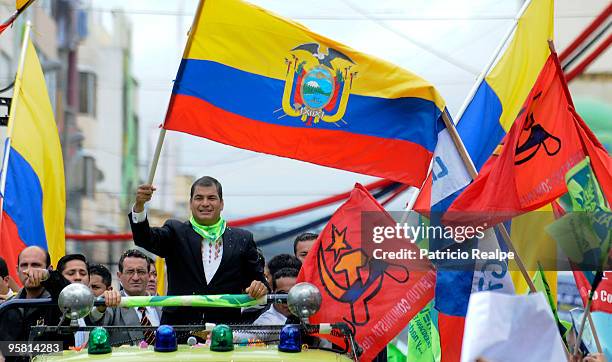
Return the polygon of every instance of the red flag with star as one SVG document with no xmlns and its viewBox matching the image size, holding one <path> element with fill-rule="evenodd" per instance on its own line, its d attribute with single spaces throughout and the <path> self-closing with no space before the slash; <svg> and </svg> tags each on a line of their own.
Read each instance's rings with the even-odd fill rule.
<svg viewBox="0 0 612 362">
<path fill-rule="evenodd" d="M 435 281 L 435 270 L 428 259 L 420 257 L 418 247 L 408 239 L 402 239 L 381 234 L 383 228 L 396 231 L 396 222 L 361 184 L 356 184 L 347 201 L 336 211 L 307 256 L 298 277 L 297 282 L 309 282 L 318 287 L 322 296 L 321 309 L 309 319 L 311 323 L 327 323 L 346 322 L 355 334 L 355 341 L 364 350 L 360 360 L 371 360 L 384 348 L 433 297 Z M 320 335 L 336 344 L 343 345 L 343 338 Z"/>
</svg>

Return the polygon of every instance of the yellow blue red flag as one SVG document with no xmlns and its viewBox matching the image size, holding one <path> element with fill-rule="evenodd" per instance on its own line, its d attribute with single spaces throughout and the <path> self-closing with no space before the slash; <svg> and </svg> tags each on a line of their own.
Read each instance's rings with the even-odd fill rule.
<svg viewBox="0 0 612 362">
<path fill-rule="evenodd" d="M 310 31 L 301 25 L 239 0 L 207 0 L 201 2 L 178 73 L 164 125 L 166 129 L 185 132 L 237 147 L 380 177 L 420 187 L 426 176 L 439 131 L 444 128 L 441 118 L 445 103 L 434 87 L 419 77 L 390 63 L 362 53 Z"/>
<path fill-rule="evenodd" d="M 15 90 L 9 115 L 9 132 L 5 151 L 8 155 L 8 165 L 3 168 L 6 172 L 6 181 L 3 199 L 3 208 L 0 241 L 3 256 L 9 265 L 17 265 L 17 255 L 24 247 L 36 245 L 48 250 L 54 264 L 65 254 L 65 236 L 64 232 L 65 212 L 65 185 L 63 161 L 59 137 L 41 66 L 34 47 L 30 40 L 27 40 L 22 69 L 18 70 L 15 85 Z M 16 268 L 9 268 L 13 273 Z"/>
</svg>

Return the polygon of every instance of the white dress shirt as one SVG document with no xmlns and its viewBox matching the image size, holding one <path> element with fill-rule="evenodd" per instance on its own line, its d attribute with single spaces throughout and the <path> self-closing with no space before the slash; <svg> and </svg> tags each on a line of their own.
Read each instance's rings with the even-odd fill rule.
<svg viewBox="0 0 612 362">
<path fill-rule="evenodd" d="M 276 308 L 272 305 L 269 309 L 260 315 L 253 323 L 253 325 L 284 325 L 287 319 L 288 318 L 276 310 Z"/>
<path fill-rule="evenodd" d="M 146 314 L 152 326 L 159 326 L 160 324 L 160 318 L 155 307 L 147 306 L 146 309 Z M 138 311 L 139 307 L 133 307 L 138 317 L 139 322 L 142 318 L 142 314 L 139 310 Z M 125 289 L 121 291 L 121 295 L 124 297 L 128 296 L 125 290 Z"/>
<path fill-rule="evenodd" d="M 146 306 L 146 314 L 152 326 L 159 326 L 160 324 L 160 319 L 158 315 L 157 311 L 158 310 L 153 307 L 148 306 L 147 308 Z M 140 312 L 138 306 L 133 308 L 136 312 L 139 320 L 143 319 L 142 318 L 142 313 Z"/>
<path fill-rule="evenodd" d="M 210 282 L 219 268 L 223 252 L 223 244 L 221 239 L 220 245 L 219 252 L 215 259 L 215 243 L 210 243 L 203 239 L 201 248 L 202 252 L 202 258 L 206 282 L 210 284 Z"/>
</svg>

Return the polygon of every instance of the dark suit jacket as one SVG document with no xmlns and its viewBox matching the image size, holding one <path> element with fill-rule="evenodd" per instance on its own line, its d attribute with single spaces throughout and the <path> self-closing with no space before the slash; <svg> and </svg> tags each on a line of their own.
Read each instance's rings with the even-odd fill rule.
<svg viewBox="0 0 612 362">
<path fill-rule="evenodd" d="M 168 220 L 162 227 L 150 227 L 147 220 L 136 224 L 132 222 L 132 214 L 129 218 L 135 244 L 165 259 L 168 273 L 168 295 L 192 295 L 241 294 L 256 279 L 267 285 L 263 272 L 264 260 L 260 257 L 251 233 L 242 229 L 227 227 L 222 236 L 223 242 L 222 258 L 219 267 L 211 281 L 206 281 L 203 265 L 201 250 L 202 237 L 194 231 L 189 221 Z M 169 307 L 163 309 L 161 323 L 174 325 L 187 324 L 199 324 L 204 322 L 217 323 L 237 323 L 240 319 L 240 308 L 197 308 Z"/>
</svg>

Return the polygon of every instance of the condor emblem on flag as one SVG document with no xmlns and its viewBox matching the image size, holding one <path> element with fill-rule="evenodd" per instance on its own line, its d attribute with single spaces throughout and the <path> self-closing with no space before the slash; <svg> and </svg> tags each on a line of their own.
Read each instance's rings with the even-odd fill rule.
<svg viewBox="0 0 612 362">
<path fill-rule="evenodd" d="M 342 117 L 346 111 L 347 104 L 353 79 L 357 75 L 357 71 L 351 69 L 355 63 L 348 56 L 333 48 L 329 48 L 327 54 L 321 52 L 321 45 L 314 43 L 306 43 L 292 49 L 292 59 L 284 59 L 287 64 L 287 72 L 282 104 L 283 116 L 300 117 L 308 126 L 323 121 L 329 123 L 335 123 L 341 121 L 345 124 L 347 123 Z M 305 57 L 299 53 L 307 53 Z"/>
</svg>

